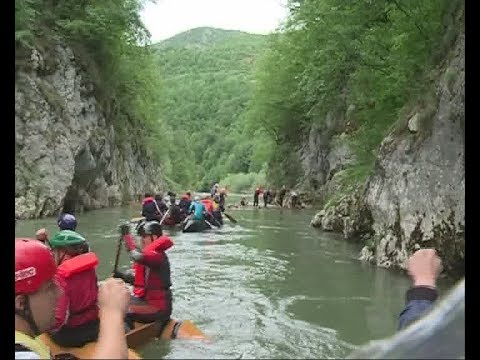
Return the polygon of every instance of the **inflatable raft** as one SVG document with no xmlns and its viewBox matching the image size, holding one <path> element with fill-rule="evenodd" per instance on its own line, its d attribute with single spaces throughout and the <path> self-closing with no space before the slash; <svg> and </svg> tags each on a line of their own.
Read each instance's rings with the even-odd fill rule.
<svg viewBox="0 0 480 360">
<path fill-rule="evenodd" d="M 196 220 L 190 220 L 192 219 L 188 220 L 184 227 L 182 231 L 186 233 L 197 232 L 201 232 L 206 230 L 213 229 L 212 228 L 209 224 L 204 221 Z"/>
<path fill-rule="evenodd" d="M 145 324 L 134 322 L 134 329 L 126 333 L 127 344 L 129 349 L 128 359 L 141 359 L 140 355 L 135 350 L 150 342 L 156 338 L 160 338 L 165 340 L 174 339 L 185 339 L 206 340 L 208 339 L 196 325 L 189 320 L 181 321 L 171 319 L 160 335 L 157 323 L 149 323 Z M 92 342 L 87 344 L 82 347 L 62 347 L 55 343 L 49 335 L 45 333 L 38 337 L 49 347 L 53 357 L 58 359 L 67 358 L 72 359 L 72 356 L 81 359 L 91 359 L 95 351 L 96 342 Z"/>
</svg>

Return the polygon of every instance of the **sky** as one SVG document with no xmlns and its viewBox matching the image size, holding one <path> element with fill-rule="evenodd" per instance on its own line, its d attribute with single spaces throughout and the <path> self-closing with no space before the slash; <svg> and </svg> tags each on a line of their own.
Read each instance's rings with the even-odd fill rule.
<svg viewBox="0 0 480 360">
<path fill-rule="evenodd" d="M 274 31 L 287 16 L 288 12 L 285 6 L 287 0 L 157 0 L 156 4 L 148 2 L 141 14 L 143 22 L 151 34 L 151 39 L 154 43 L 190 29 L 198 27 L 212 27 L 230 30 L 240 30 L 251 33 L 264 34 Z"/>
</svg>

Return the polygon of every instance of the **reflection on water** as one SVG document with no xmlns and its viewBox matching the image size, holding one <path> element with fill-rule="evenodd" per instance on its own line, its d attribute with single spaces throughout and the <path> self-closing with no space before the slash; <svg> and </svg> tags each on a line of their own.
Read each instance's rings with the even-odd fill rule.
<svg viewBox="0 0 480 360">
<path fill-rule="evenodd" d="M 298 211 L 270 209 L 228 211 L 239 221 L 235 227 L 228 220 L 222 229 L 200 234 L 169 231 L 176 245 L 168 252 L 171 264 L 174 299 L 173 316 L 180 319 L 190 319 L 215 340 L 211 343 L 176 340 L 171 342 L 155 341 L 140 351 L 144 357 L 160 358 L 344 358 L 356 347 L 372 339 L 389 336 L 396 332 L 397 317 L 403 306 L 405 291 L 409 285 L 408 279 L 401 273 L 373 267 L 357 260 L 359 247 L 344 241 L 337 235 L 320 232 L 309 227 L 313 211 Z M 118 237 L 117 228 L 121 220 L 138 216 L 138 208 L 118 208 L 93 211 L 79 216 L 79 231 L 87 237 L 100 259 L 98 271 L 100 279 L 108 276 L 112 271 Z M 46 227 L 52 234 L 56 229 L 54 218 L 18 222 L 16 236 L 32 236 L 39 227 Z M 123 268 L 128 268 L 130 264 L 126 254 L 122 251 L 121 262 Z"/>
</svg>

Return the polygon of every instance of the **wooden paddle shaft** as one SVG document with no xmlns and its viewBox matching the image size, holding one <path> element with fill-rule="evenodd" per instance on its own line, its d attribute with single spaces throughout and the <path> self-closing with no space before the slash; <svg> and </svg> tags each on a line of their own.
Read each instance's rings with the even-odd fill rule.
<svg viewBox="0 0 480 360">
<path fill-rule="evenodd" d="M 121 247 L 123 235 L 121 235 L 118 240 L 117 252 L 116 255 L 113 272 L 114 274 L 117 270 L 120 256 L 121 251 Z"/>
</svg>

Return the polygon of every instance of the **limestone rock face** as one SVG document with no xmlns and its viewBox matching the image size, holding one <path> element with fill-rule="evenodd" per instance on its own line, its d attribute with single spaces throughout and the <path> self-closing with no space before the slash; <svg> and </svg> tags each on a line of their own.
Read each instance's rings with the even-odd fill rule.
<svg viewBox="0 0 480 360">
<path fill-rule="evenodd" d="M 57 45 L 48 62 L 38 50 L 32 50 L 28 66 L 16 72 L 15 95 L 15 207 L 16 216 L 24 219 L 56 214 L 64 205 L 79 211 L 117 205 L 130 200 L 147 189 L 154 191 L 162 188 L 161 171 L 150 159 L 133 137 L 123 142 L 120 149 L 112 123 L 113 119 L 107 119 L 93 92 L 94 88 L 76 61 L 74 54 L 68 47 Z"/>
<path fill-rule="evenodd" d="M 391 134 L 385 138 L 379 150 L 374 172 L 361 191 L 356 192 L 352 198 L 344 197 L 337 205 L 323 210 L 314 217 L 311 224 L 326 230 L 344 232 L 345 238 L 357 238 L 369 233 L 373 234 L 361 252 L 360 258 L 374 262 L 378 265 L 388 267 L 393 266 L 404 267 L 408 257 L 416 248 L 432 246 L 440 253 L 446 270 L 450 272 L 464 272 L 465 238 L 464 234 L 465 218 L 465 134 L 464 127 L 465 119 L 464 104 L 465 90 L 464 60 L 465 48 L 464 35 L 460 35 L 456 42 L 436 84 L 435 90 L 437 102 L 436 110 L 430 119 L 422 119 L 421 114 L 415 114 L 408 121 L 407 131 L 399 135 Z M 424 130 L 427 122 L 428 129 Z"/>
</svg>

